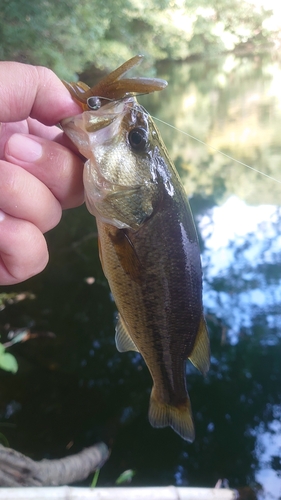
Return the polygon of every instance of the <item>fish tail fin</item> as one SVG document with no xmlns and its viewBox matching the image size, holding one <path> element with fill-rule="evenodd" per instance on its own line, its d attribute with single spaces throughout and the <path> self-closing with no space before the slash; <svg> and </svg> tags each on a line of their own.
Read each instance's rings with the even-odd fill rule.
<svg viewBox="0 0 281 500">
<path fill-rule="evenodd" d="M 184 439 L 193 443 L 195 436 L 195 434 L 190 401 L 187 395 L 185 401 L 179 406 L 172 406 L 159 399 L 153 386 L 150 399 L 149 414 L 149 421 L 152 426 L 160 428 L 169 426 Z"/>
</svg>

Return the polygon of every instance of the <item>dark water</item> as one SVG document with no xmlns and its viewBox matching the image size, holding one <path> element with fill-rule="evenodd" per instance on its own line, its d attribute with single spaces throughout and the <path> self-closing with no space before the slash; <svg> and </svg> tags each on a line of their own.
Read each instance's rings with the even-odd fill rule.
<svg viewBox="0 0 281 500">
<path fill-rule="evenodd" d="M 47 269 L 40 275 L 11 289 L 3 286 L 0 291 L 31 292 L 35 297 L 8 306 L 0 312 L 1 341 L 6 340 L 9 329 L 28 327 L 33 332 L 54 332 L 56 337 L 42 336 L 10 348 L 20 364 L 17 375 L 0 372 L 0 432 L 4 434 L 12 447 L 36 459 L 61 457 L 103 440 L 112 448 L 112 455 L 100 474 L 99 485 L 113 485 L 119 474 L 127 469 L 135 469 L 132 485 L 167 485 L 214 486 L 218 479 L 226 478 L 232 488 L 250 486 L 277 499 L 281 494 L 281 312 L 281 262 L 280 249 L 281 239 L 280 184 L 246 168 L 215 151 L 168 127 L 160 125 L 164 139 L 186 186 L 199 230 L 203 259 L 205 308 L 211 337 L 212 365 L 206 380 L 189 363 L 187 367 L 188 385 L 196 424 L 196 441 L 192 444 L 186 443 L 170 429 L 157 430 L 150 427 L 147 416 L 151 379 L 141 357 L 135 353 L 118 354 L 114 344 L 115 306 L 99 263 L 95 222 L 84 207 L 65 213 L 61 225 L 47 235 L 51 258 Z M 159 94 L 142 100 L 151 113 L 232 156 L 281 180 L 281 143 L 280 139 L 281 91 L 281 70 L 277 62 L 257 57 L 250 59 L 227 59 L 160 68 L 159 74 L 170 82 L 165 98 Z"/>
</svg>

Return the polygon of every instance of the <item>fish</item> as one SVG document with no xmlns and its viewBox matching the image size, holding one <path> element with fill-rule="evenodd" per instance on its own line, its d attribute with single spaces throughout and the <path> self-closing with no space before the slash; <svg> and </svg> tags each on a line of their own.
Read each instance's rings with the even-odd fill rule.
<svg viewBox="0 0 281 500">
<path fill-rule="evenodd" d="M 150 424 L 157 428 L 170 427 L 186 441 L 193 442 L 195 435 L 191 405 L 186 383 L 186 363 L 188 358 L 204 376 L 208 372 L 210 361 L 210 342 L 203 311 L 202 294 L 202 270 L 198 238 L 189 202 L 181 181 L 151 116 L 137 101 L 137 94 L 162 90 L 168 85 L 166 81 L 154 78 L 123 78 L 126 72 L 141 62 L 143 56 L 135 56 L 108 75 L 92 88 L 82 82 L 65 84 L 75 100 L 81 104 L 83 112 L 77 116 L 65 118 L 61 123 L 63 130 L 86 159 L 83 176 L 86 206 L 96 219 L 98 234 L 100 260 L 118 310 L 118 319 L 115 336 L 118 352 L 135 351 L 141 354 L 153 380 L 148 417 Z"/>
</svg>

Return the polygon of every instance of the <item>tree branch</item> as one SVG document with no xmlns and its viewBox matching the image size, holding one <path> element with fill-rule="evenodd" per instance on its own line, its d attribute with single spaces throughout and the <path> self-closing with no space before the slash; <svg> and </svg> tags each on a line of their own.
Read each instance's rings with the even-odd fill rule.
<svg viewBox="0 0 281 500">
<path fill-rule="evenodd" d="M 107 459 L 109 455 L 109 451 L 107 447 L 104 443 L 99 443 L 94 446 L 87 448 L 75 455 L 57 460 L 50 460 L 44 459 L 37 462 L 14 450 L 0 445 L 0 486 L 12 487 L 33 486 L 56 486 L 68 484 L 85 479 L 95 470 L 101 467 Z"/>
</svg>

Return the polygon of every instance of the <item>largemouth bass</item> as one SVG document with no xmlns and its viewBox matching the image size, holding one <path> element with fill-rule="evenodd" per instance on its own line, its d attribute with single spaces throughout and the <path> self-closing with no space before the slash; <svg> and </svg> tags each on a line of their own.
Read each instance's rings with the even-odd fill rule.
<svg viewBox="0 0 281 500">
<path fill-rule="evenodd" d="M 81 82 L 66 84 L 74 98 L 80 103 L 85 112 L 77 116 L 63 120 L 62 127 L 81 153 L 87 159 L 84 169 L 84 182 L 86 202 L 89 211 L 96 217 L 99 239 L 99 253 L 104 273 L 107 278 L 119 312 L 119 317 L 116 329 L 116 347 L 121 352 L 132 350 L 140 352 L 151 374 L 153 381 L 149 411 L 149 421 L 153 427 L 171 426 L 184 440 L 194 441 L 194 428 L 191 407 L 186 385 L 186 363 L 187 357 L 205 375 L 209 368 L 210 355 L 208 334 L 203 314 L 202 297 L 202 273 L 198 241 L 191 211 L 183 186 L 153 120 L 144 108 L 139 105 L 134 94 L 140 92 L 150 92 L 163 89 L 167 85 L 163 80 L 139 78 L 125 79 L 124 74 L 141 60 L 141 56 L 136 56 L 106 77 L 97 85 L 91 88 Z"/>
</svg>

